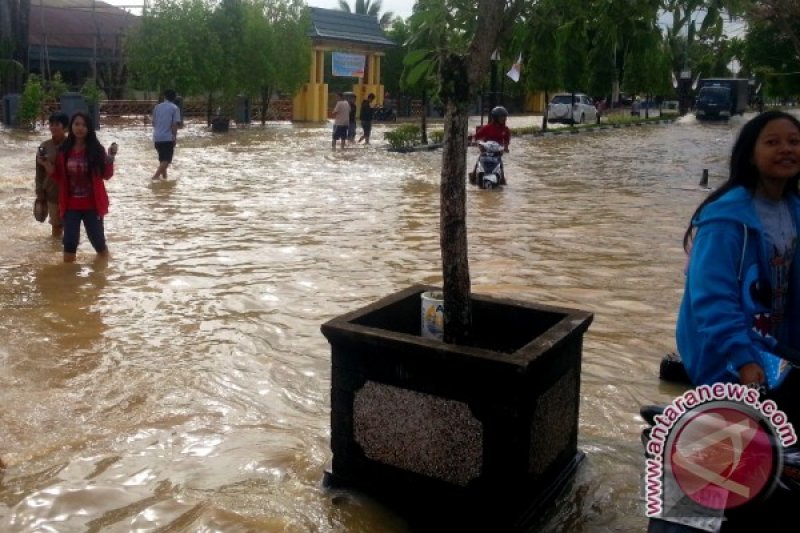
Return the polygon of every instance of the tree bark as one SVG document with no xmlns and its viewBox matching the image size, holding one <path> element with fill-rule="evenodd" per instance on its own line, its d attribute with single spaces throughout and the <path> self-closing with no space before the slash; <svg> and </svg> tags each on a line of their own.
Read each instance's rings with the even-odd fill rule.
<svg viewBox="0 0 800 533">
<path fill-rule="evenodd" d="M 471 295 L 466 224 L 466 164 L 469 92 L 466 82 L 467 60 L 463 57 L 451 55 L 442 62 L 442 82 L 467 94 L 451 94 L 445 99 L 446 107 L 444 120 L 443 159 L 440 188 L 440 245 L 442 254 L 444 305 L 444 341 L 449 343 L 464 344 L 468 343 L 471 331 Z"/>
</svg>

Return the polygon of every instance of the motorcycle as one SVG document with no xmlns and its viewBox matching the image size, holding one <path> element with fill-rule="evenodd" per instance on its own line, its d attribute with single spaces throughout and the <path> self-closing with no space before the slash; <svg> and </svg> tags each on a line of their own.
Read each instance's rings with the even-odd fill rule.
<svg viewBox="0 0 800 533">
<path fill-rule="evenodd" d="M 378 107 L 373 110 L 373 120 L 378 121 L 396 121 L 397 117 L 396 113 L 393 109 L 385 107 Z"/>
<path fill-rule="evenodd" d="M 471 184 L 476 185 L 480 188 L 489 190 L 498 188 L 506 183 L 502 160 L 502 156 L 504 149 L 502 145 L 495 141 L 480 141 L 477 143 L 480 148 L 480 154 L 474 170 L 469 173 L 469 180 Z"/>
<path fill-rule="evenodd" d="M 762 530 L 767 531 L 785 531 L 791 521 L 790 511 L 800 500 L 800 445 L 796 444 L 785 447 L 773 444 L 778 451 L 776 457 L 777 482 L 773 486 L 765 488 L 763 493 L 739 506 L 703 516 L 670 516 L 650 517 L 647 533 L 680 533 L 717 532 L 727 533 Z M 692 386 L 680 356 L 674 352 L 663 357 L 660 365 L 659 374 L 661 380 L 683 385 Z M 657 405 L 645 405 L 640 408 L 640 415 L 647 425 L 642 431 L 641 440 L 645 450 L 647 450 L 651 434 L 657 423 L 656 417 L 664 413 L 666 407 Z M 778 356 L 796 367 L 800 362 L 797 351 L 782 348 L 777 350 Z M 763 385 L 758 392 L 760 401 L 770 398 L 769 392 Z"/>
</svg>

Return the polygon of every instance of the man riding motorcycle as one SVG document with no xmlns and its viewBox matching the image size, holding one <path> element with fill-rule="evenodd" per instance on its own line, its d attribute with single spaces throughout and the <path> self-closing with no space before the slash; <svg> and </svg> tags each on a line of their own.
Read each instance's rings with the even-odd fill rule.
<svg viewBox="0 0 800 533">
<path fill-rule="evenodd" d="M 511 135 L 510 129 L 506 125 L 506 121 L 509 113 L 505 107 L 501 106 L 496 106 L 491 111 L 489 115 L 489 122 L 477 130 L 473 140 L 477 141 L 494 141 L 502 145 L 504 153 L 508 153 Z M 471 182 L 475 179 L 478 164 L 477 161 L 474 168 L 470 175 Z M 500 184 L 505 186 L 506 182 L 505 176 L 502 174 Z"/>
</svg>

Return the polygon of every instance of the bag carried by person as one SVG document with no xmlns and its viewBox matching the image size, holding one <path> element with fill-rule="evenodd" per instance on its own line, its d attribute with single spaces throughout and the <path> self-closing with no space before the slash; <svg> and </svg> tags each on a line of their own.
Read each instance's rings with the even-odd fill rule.
<svg viewBox="0 0 800 533">
<path fill-rule="evenodd" d="M 34 202 L 33 209 L 33 214 L 35 218 L 39 222 L 44 222 L 48 215 L 48 208 L 47 201 L 43 198 L 39 198 L 37 197 Z"/>
</svg>

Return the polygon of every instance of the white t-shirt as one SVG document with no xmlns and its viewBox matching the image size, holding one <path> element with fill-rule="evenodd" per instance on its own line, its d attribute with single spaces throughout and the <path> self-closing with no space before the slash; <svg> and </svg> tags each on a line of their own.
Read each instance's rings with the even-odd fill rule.
<svg viewBox="0 0 800 533">
<path fill-rule="evenodd" d="M 349 124 L 350 104 L 345 100 L 339 100 L 336 104 L 333 110 L 334 120 L 334 126 L 348 126 Z"/>
<path fill-rule="evenodd" d="M 172 102 L 165 100 L 155 106 L 153 112 L 153 142 L 168 142 L 176 140 L 172 130 L 172 125 L 180 123 L 180 112 L 178 107 Z"/>
</svg>

